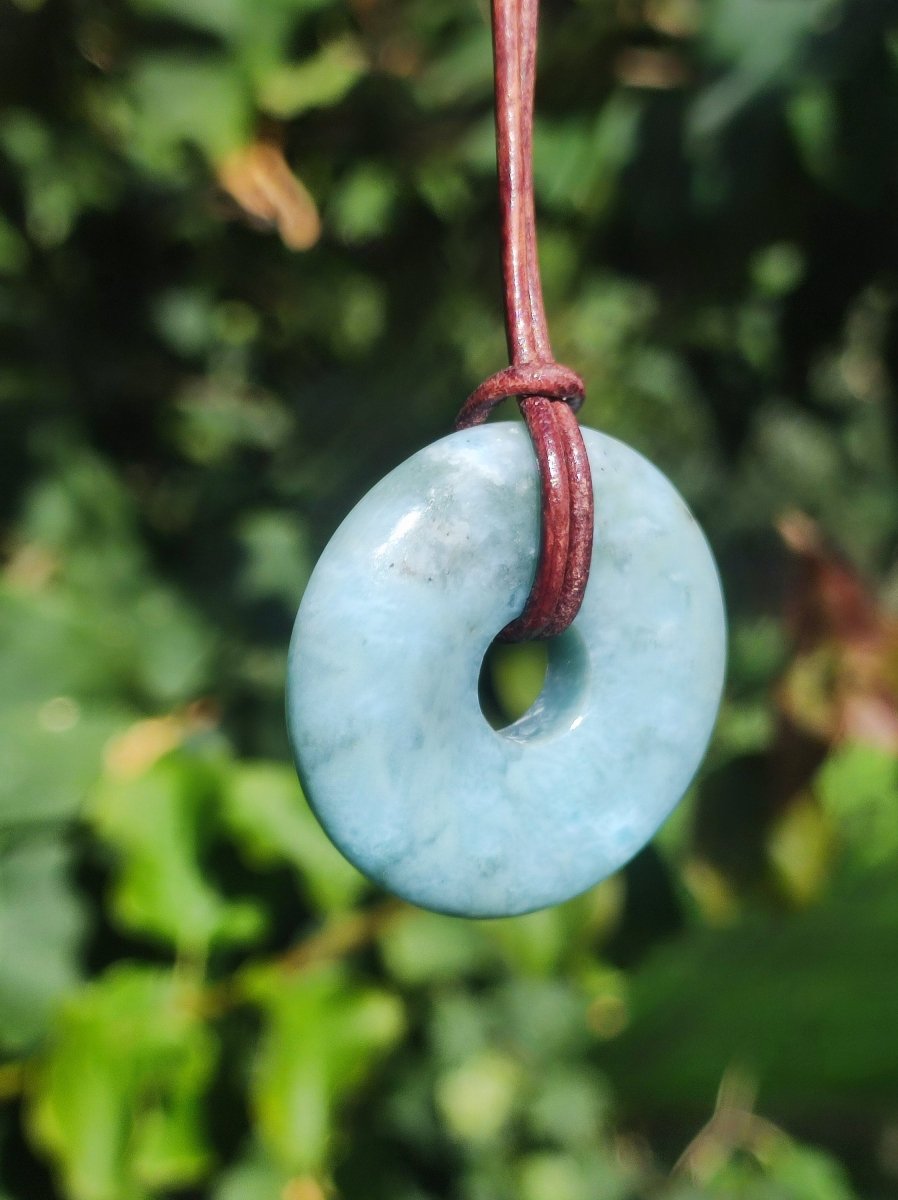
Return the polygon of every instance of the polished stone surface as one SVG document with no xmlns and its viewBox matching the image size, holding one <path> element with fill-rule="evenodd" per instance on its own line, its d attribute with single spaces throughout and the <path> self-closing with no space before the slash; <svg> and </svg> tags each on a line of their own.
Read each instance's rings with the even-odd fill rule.
<svg viewBox="0 0 898 1200">
<path fill-rule="evenodd" d="M 715 720 L 724 673 L 725 625 L 719 578 L 701 530 L 668 479 L 633 450 L 595 431 L 583 429 L 594 478 L 596 519 L 593 564 L 583 607 L 569 632 L 550 642 L 547 681 L 536 704 L 517 723 L 498 733 L 488 725 L 478 704 L 478 678 L 484 654 L 497 632 L 520 611 L 530 588 L 538 547 L 538 479 L 524 427 L 502 422 L 452 434 L 412 456 L 369 492 L 339 527 L 313 573 L 297 617 L 289 660 L 288 721 L 298 769 L 310 803 L 330 837 L 351 861 L 383 886 L 423 907 L 470 917 L 518 914 L 566 900 L 618 869 L 648 841 L 686 790 L 706 747 Z"/>
</svg>

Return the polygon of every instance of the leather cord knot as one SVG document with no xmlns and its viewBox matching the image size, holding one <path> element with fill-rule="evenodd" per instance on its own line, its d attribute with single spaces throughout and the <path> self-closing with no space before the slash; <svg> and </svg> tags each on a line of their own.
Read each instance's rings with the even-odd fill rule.
<svg viewBox="0 0 898 1200">
<path fill-rule="evenodd" d="M 541 482 L 540 553 L 533 584 L 523 612 L 499 636 L 510 641 L 558 635 L 570 625 L 580 608 L 587 583 L 592 552 L 594 511 L 591 472 L 576 413 L 585 398 L 581 376 L 553 359 L 543 301 L 537 252 L 532 166 L 533 109 L 539 0 L 492 0 L 497 152 L 505 315 L 511 365 L 490 377 L 469 395 L 458 416 L 455 428 L 463 429 L 482 423 L 503 398 L 517 397 L 534 448 Z"/>
<path fill-rule="evenodd" d="M 571 369 L 553 361 L 511 365 L 493 374 L 471 393 L 456 418 L 455 428 L 464 429 L 482 423 L 496 406 L 504 400 L 512 397 L 527 398 L 540 396 L 568 404 L 574 412 L 578 411 L 585 398 L 585 388 L 582 378 Z"/>
</svg>

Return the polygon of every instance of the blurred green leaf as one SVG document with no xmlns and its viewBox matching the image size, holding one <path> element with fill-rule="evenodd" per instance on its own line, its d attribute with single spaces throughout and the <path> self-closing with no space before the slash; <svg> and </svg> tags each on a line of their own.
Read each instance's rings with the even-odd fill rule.
<svg viewBox="0 0 898 1200">
<path fill-rule="evenodd" d="M 331 4 L 333 0 L 259 0 L 250 7 L 242 0 L 134 0 L 134 8 L 141 13 L 167 16 L 186 25 L 195 26 L 229 40 L 237 50 L 246 54 L 248 48 L 254 49 L 261 44 L 273 51 L 287 43 L 295 24 L 305 16 Z"/>
<path fill-rule="evenodd" d="M 155 53 L 136 62 L 130 74 L 128 94 L 129 105 L 120 118 L 120 135 L 129 152 L 146 170 L 172 176 L 184 168 L 184 146 L 198 147 L 210 161 L 216 162 L 249 140 L 252 129 L 252 93 L 248 82 L 233 70 L 233 66 L 225 56 L 206 56 Z"/>
<path fill-rule="evenodd" d="M 72 694 L 77 701 L 93 708 L 100 696 L 111 696 L 130 709 L 137 689 L 164 703 L 193 698 L 206 673 L 210 648 L 209 630 L 175 591 L 150 573 L 145 547 L 140 542 L 134 504 L 122 482 L 99 457 L 61 439 L 49 445 L 50 470 L 45 469 L 29 490 L 20 528 L 26 586 L 6 599 L 7 618 L 0 613 L 0 630 L 28 640 L 27 647 L 12 647 L 16 675 L 28 674 L 23 693 L 48 700 L 59 694 Z"/>
<path fill-rule="evenodd" d="M 354 169 L 347 179 L 343 181 L 335 197 L 330 210 L 330 219 L 338 235 L 348 243 L 362 242 L 386 233 L 391 222 L 397 191 L 395 178 L 376 164 L 364 164 Z"/>
<path fill-rule="evenodd" d="M 898 933 L 898 896 L 889 879 L 789 915 L 751 919 L 740 927 L 723 930 L 696 929 L 659 948 L 630 979 L 631 1019 L 626 1031 L 603 1047 L 599 1059 L 622 1094 L 648 1108 L 697 1116 L 712 1103 L 722 1074 L 735 1062 L 757 1079 L 765 1107 L 776 1112 L 811 1114 L 847 1102 L 868 1118 L 887 1110 L 898 1073 L 898 1042 L 882 1034 L 898 1001 L 898 978 L 892 968 L 891 946 Z"/>
<path fill-rule="evenodd" d="M 498 1051 L 486 1051 L 475 1056 L 443 1075 L 436 1083 L 436 1104 L 451 1134 L 459 1139 L 476 1143 L 493 1141 L 512 1118 L 520 1102 L 520 1093 L 525 1076 L 519 1064 L 511 1057 Z"/>
<path fill-rule="evenodd" d="M 803 277 L 804 264 L 801 252 L 793 243 L 776 243 L 767 247 L 756 256 L 752 264 L 752 273 L 757 286 L 765 295 L 776 296 L 783 295 L 793 290 Z"/>
<path fill-rule="evenodd" d="M 769 1136 L 758 1150 L 756 1159 L 735 1157 L 711 1179 L 711 1194 L 744 1197 L 748 1200 L 857 1200 L 844 1172 L 830 1157 L 809 1147 L 803 1146 L 781 1135 Z"/>
<path fill-rule="evenodd" d="M 0 221 L 0 251 L 5 253 L 9 267 L 13 270 L 21 269 L 30 257 L 29 240 L 45 250 L 60 246 L 72 235 L 79 219 L 87 211 L 106 208 L 112 203 L 115 192 L 114 174 L 103 154 L 87 140 L 72 141 L 58 137 L 58 131 L 29 111 L 9 106 L 0 118 L 0 149 L 15 163 L 22 192 L 25 241 L 9 223 Z"/>
<path fill-rule="evenodd" d="M 363 48 L 353 38 L 345 37 L 329 43 L 320 49 L 316 54 L 300 63 L 286 64 L 275 69 L 260 82 L 259 102 L 262 109 L 274 116 L 282 118 L 293 117 L 309 109 L 336 105 L 368 70 Z"/>
<path fill-rule="evenodd" d="M 382 990 L 357 986 L 339 967 L 326 966 L 288 976 L 278 969 L 254 972 L 247 980 L 247 991 L 264 1012 L 266 1025 L 252 1086 L 252 1099 L 260 1137 L 279 1163 L 291 1171 L 315 1170 L 325 1164 L 333 1148 L 332 1120 L 335 1111 L 362 1082 L 403 1033 L 404 1019 L 400 1001 Z"/>
<path fill-rule="evenodd" d="M 304 889 L 319 909 L 329 912 L 348 908 L 368 886 L 367 881 L 333 846 L 312 813 L 302 793 L 294 770 L 285 764 L 255 762 L 235 764 L 228 772 L 223 794 L 223 816 L 245 853 L 260 865 L 287 861 L 297 869 Z"/>
<path fill-rule="evenodd" d="M 249 599 L 275 597 L 283 600 L 292 613 L 303 592 L 311 570 L 311 564 L 305 529 L 301 521 L 287 513 L 262 511 L 247 514 L 239 524 L 238 537 L 246 562 L 241 572 L 240 590 Z"/>
<path fill-rule="evenodd" d="M 29 254 L 27 246 L 21 235 L 12 224 L 0 215 L 0 274 L 8 273 L 14 274 L 23 269 L 27 263 Z"/>
<path fill-rule="evenodd" d="M 539 1200 L 550 1195 L 555 1200 L 624 1200 L 632 1195 L 630 1174 L 609 1155 L 594 1154 L 580 1158 L 570 1155 L 542 1151 L 523 1158 L 520 1163 L 519 1174 L 522 1200 Z"/>
<path fill-rule="evenodd" d="M 489 42 L 483 35 L 483 25 L 479 22 L 462 32 L 429 63 L 416 82 L 415 95 L 425 104 L 431 106 L 446 106 L 463 101 L 482 99 L 489 95 L 492 75 Z"/>
<path fill-rule="evenodd" d="M 67 1002 L 57 1019 L 51 1043 L 29 1088 L 30 1126 L 35 1140 L 52 1155 L 72 1200 L 138 1200 L 162 1189 L 187 1185 L 201 1178 L 210 1163 L 203 1125 L 202 1099 L 214 1065 L 215 1044 L 196 1013 L 196 994 L 190 984 L 171 974 L 150 967 L 122 966 L 95 982 Z"/>
<path fill-rule="evenodd" d="M 549 974 L 558 966 L 562 958 L 570 948 L 571 926 L 580 923 L 567 921 L 564 907 L 555 907 L 526 915 L 520 918 L 496 920 L 485 923 L 490 936 L 501 946 L 507 957 L 517 970 L 524 973 Z"/>
<path fill-rule="evenodd" d="M 49 696 L 44 702 L 0 709 L 0 828 L 71 818 L 79 813 L 90 789 L 100 774 L 102 750 L 112 735 L 120 730 L 125 722 L 124 713 L 83 711 L 79 703 L 70 695 Z"/>
<path fill-rule="evenodd" d="M 494 964 L 496 956 L 481 925 L 459 919 L 413 909 L 389 926 L 381 937 L 380 946 L 388 972 L 398 981 L 407 986 L 419 986 L 471 974 Z"/>
<path fill-rule="evenodd" d="M 699 96 L 693 107 L 691 119 L 693 132 L 705 135 L 716 133 L 764 89 L 781 83 L 794 66 L 809 38 L 838 7 L 842 0 L 788 0 L 772 5 L 766 0 L 717 0 L 709 8 L 705 45 L 705 51 L 713 61 L 726 63 L 729 70 Z"/>
<path fill-rule="evenodd" d="M 613 97 L 601 108 L 598 116 L 579 127 L 569 120 L 562 124 L 540 119 L 534 135 L 540 151 L 534 165 L 535 183 L 539 196 L 549 208 L 565 213 L 572 209 L 599 214 L 613 201 L 618 174 L 626 167 L 635 149 L 640 111 L 638 103 L 626 93 Z"/>
<path fill-rule="evenodd" d="M 830 186 L 834 182 L 838 164 L 838 116 L 835 99 L 831 91 L 819 84 L 809 82 L 799 89 L 790 98 L 786 112 L 796 144 L 806 169 Z"/>
<path fill-rule="evenodd" d="M 275 1196 L 283 1195 L 289 1179 L 289 1173 L 275 1165 L 260 1152 L 256 1150 L 253 1154 L 226 1170 L 214 1192 L 214 1200 L 270 1200 Z"/>
<path fill-rule="evenodd" d="M 603 1133 L 612 1114 L 612 1093 L 600 1075 L 581 1066 L 566 1063 L 551 1066 L 539 1076 L 534 1093 L 527 1106 L 527 1121 L 537 1139 L 544 1139 L 561 1146 L 589 1148 L 594 1145 Z"/>
<path fill-rule="evenodd" d="M 183 952 L 202 954 L 217 943 L 247 944 L 260 935 L 265 919 L 261 908 L 251 900 L 230 900 L 212 884 L 204 863 L 220 827 L 224 768 L 185 754 L 171 754 L 135 778 L 119 778 L 109 775 L 102 779 L 91 798 L 89 815 L 99 835 L 115 850 L 118 862 L 117 878 L 112 895 L 113 911 L 125 926 L 167 941 Z"/>
<path fill-rule="evenodd" d="M 791 1200 L 854 1200 L 856 1195 L 843 1168 L 829 1156 L 811 1147 L 801 1145 L 791 1139 L 781 1138 L 775 1141 L 768 1158 L 764 1164 L 773 1182 L 780 1186 Z"/>
<path fill-rule="evenodd" d="M 273 450 L 291 431 L 292 417 L 273 397 L 257 393 L 248 394 L 246 389 L 229 381 L 215 380 L 200 386 L 193 380 L 175 400 L 174 434 L 178 445 L 184 454 L 202 467 L 210 467 L 226 462 L 246 448 L 267 451 Z M 214 322 L 214 312 L 199 312 L 190 317 L 191 322 L 208 320 L 210 330 Z M 187 332 L 199 337 L 199 329 L 195 325 Z M 179 319 L 177 304 L 173 318 Z"/>
<path fill-rule="evenodd" d="M 0 699 L 0 826 L 63 819 L 76 815 L 100 772 L 103 746 L 134 716 L 129 701 L 124 698 L 123 677 L 131 676 L 131 664 L 121 661 L 121 631 L 89 607 L 76 602 L 70 593 L 36 594 L 8 587 L 0 589 L 0 640 L 4 661 L 4 692 Z M 54 568 L 53 556 L 35 545 L 22 553 L 39 573 Z"/>
<path fill-rule="evenodd" d="M 0 1044 L 5 1052 L 17 1053 L 30 1048 L 45 1031 L 55 1004 L 78 983 L 81 973 L 79 954 L 85 934 L 85 907 L 73 887 L 71 852 L 63 840 L 48 833 L 6 839 L 0 854 Z"/>
<path fill-rule="evenodd" d="M 868 870 L 898 861 L 898 824 L 894 818 L 898 807 L 898 757 L 892 751 L 869 745 L 848 743 L 835 750 L 825 761 L 814 781 L 815 794 L 846 844 L 853 864 L 857 869 Z"/>
</svg>

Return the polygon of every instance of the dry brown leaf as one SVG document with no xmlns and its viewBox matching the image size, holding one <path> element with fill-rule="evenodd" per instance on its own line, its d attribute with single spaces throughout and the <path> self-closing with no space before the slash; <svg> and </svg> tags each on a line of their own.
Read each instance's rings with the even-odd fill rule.
<svg viewBox="0 0 898 1200">
<path fill-rule="evenodd" d="M 158 717 L 139 720 L 111 739 L 104 749 L 104 769 L 109 775 L 121 780 L 137 778 L 145 772 L 159 759 L 182 744 L 189 736 L 213 728 L 217 721 L 217 714 L 211 706 L 201 700 L 184 709 Z"/>
<path fill-rule="evenodd" d="M 778 697 L 782 713 L 790 722 L 829 744 L 851 739 L 898 751 L 898 679 L 894 670 L 898 657 L 898 620 L 884 609 L 858 572 L 828 545 L 819 527 L 803 513 L 788 513 L 777 525 L 785 543 L 796 557 L 798 573 L 787 604 L 786 622 L 796 644 L 797 654 L 780 687 Z"/>
<path fill-rule="evenodd" d="M 310 1176 L 292 1178 L 285 1186 L 281 1194 L 283 1200 L 325 1200 L 326 1193 L 320 1182 Z"/>
<path fill-rule="evenodd" d="M 272 142 L 258 141 L 233 152 L 218 167 L 218 179 L 224 189 L 252 221 L 265 227 L 276 229 L 286 246 L 294 250 L 307 250 L 316 244 L 321 235 L 321 220 L 314 200 L 302 182 L 291 170 L 280 148 Z"/>
<path fill-rule="evenodd" d="M 614 66 L 615 77 L 625 86 L 648 90 L 670 90 L 684 87 L 690 80 L 690 72 L 684 59 L 674 50 L 633 46 L 622 50 L 617 56 Z"/>
</svg>

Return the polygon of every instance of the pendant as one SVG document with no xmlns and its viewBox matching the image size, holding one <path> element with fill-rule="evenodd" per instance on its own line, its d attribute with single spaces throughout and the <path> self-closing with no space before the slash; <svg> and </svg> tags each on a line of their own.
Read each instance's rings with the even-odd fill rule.
<svg viewBox="0 0 898 1200">
<path fill-rule="evenodd" d="M 503 731 L 491 729 L 478 704 L 478 680 L 484 656 L 497 633 L 521 611 L 530 590 L 539 551 L 539 479 L 527 432 L 517 423 L 495 423 L 451 434 L 417 453 L 378 483 L 343 521 L 313 572 L 297 616 L 288 667 L 288 725 L 296 763 L 309 802 L 329 837 L 350 861 L 375 882 L 421 907 L 471 918 L 523 914 L 567 900 L 619 869 L 648 841 L 684 794 L 705 751 L 716 717 L 724 675 L 726 636 L 721 586 L 706 539 L 670 481 L 635 451 L 606 435 L 583 428 L 595 493 L 595 538 L 590 576 L 582 608 L 568 631 L 548 642 L 548 669 L 543 691 L 527 713 Z"/>
</svg>

